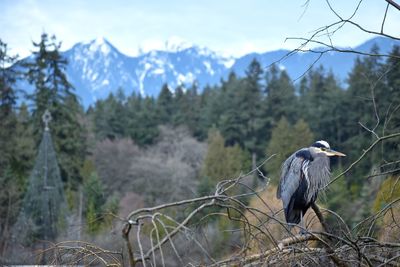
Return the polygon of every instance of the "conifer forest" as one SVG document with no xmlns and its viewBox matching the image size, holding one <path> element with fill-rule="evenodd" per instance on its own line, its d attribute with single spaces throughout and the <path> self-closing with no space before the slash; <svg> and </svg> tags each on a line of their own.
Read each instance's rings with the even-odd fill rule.
<svg viewBox="0 0 400 267">
<path fill-rule="evenodd" d="M 358 53 L 347 79 L 342 80 L 317 60 L 301 76 L 294 80 L 277 62 L 264 66 L 255 57 L 247 67 L 244 76 L 232 71 L 216 85 L 199 86 L 197 82 L 172 86 L 166 81 L 157 97 L 135 93 L 128 94 L 121 87 L 85 108 L 78 94 L 80 88 L 71 82 L 65 72 L 69 62 L 60 53 L 62 36 L 45 33 L 33 39 L 30 60 L 23 60 L 11 53 L 6 40 L 0 39 L 0 265 L 29 264 L 107 266 L 400 266 L 400 38 L 380 32 L 367 32 L 397 41 L 388 54 L 382 53 L 376 45 L 369 52 L 345 51 L 328 43 L 318 44 L 326 49 L 314 53 Z M 333 149 L 345 153 L 346 157 L 331 157 L 331 178 L 327 187 L 319 193 L 317 201 L 304 216 L 306 233 L 286 223 L 281 201 L 276 196 L 284 161 L 298 149 L 308 147 L 318 140 L 326 140 Z M 28 84 L 34 90 L 27 92 L 20 84 Z M 314 35 L 301 42 L 313 43 Z M 302 47 L 290 53 L 303 53 Z M 387 1 L 389 7 L 396 9 L 394 4 Z"/>
</svg>

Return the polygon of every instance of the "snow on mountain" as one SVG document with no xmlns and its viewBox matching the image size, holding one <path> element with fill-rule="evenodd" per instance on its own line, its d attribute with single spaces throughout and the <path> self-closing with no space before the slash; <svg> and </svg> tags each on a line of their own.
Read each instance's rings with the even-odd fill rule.
<svg viewBox="0 0 400 267">
<path fill-rule="evenodd" d="M 174 88 L 179 85 L 190 86 L 196 81 L 201 87 L 207 84 L 217 84 L 226 73 L 227 68 L 233 59 L 222 57 L 207 48 L 193 45 L 176 38 L 167 40 L 165 50 L 155 50 L 132 57 L 127 56 L 118 51 L 110 42 L 103 38 L 98 38 L 86 43 L 78 43 L 69 50 L 63 53 L 69 63 L 67 70 L 67 75 L 71 83 L 75 86 L 77 93 L 86 107 L 98 99 L 106 98 L 110 92 L 115 92 L 121 87 L 128 95 L 133 92 L 145 95 L 157 96 L 163 84 L 168 83 L 170 88 Z"/>
<path fill-rule="evenodd" d="M 69 80 L 75 87 L 85 106 L 93 102 L 97 99 L 107 97 L 110 92 L 115 92 L 119 87 L 124 88 L 133 88 L 138 85 L 136 77 L 132 76 L 131 63 L 129 58 L 121 53 L 104 38 L 98 38 L 87 43 L 78 43 L 69 50 L 63 53 L 68 61 L 67 75 Z"/>
<path fill-rule="evenodd" d="M 190 86 L 195 82 L 202 88 L 208 84 L 212 85 L 219 84 L 222 79 L 226 78 L 230 71 L 235 71 L 239 76 L 243 76 L 252 59 L 256 58 L 264 68 L 279 60 L 279 67 L 286 70 L 292 79 L 299 78 L 320 55 L 313 53 L 296 53 L 287 58 L 288 50 L 279 50 L 263 53 L 251 53 L 239 58 L 224 57 L 205 47 L 196 46 L 177 37 L 173 37 L 166 42 L 164 50 L 155 50 L 132 57 L 127 56 L 118 51 L 106 38 L 98 38 L 89 42 L 76 44 L 70 49 L 62 53 L 68 59 L 67 77 L 74 86 L 84 106 L 87 107 L 98 99 L 106 98 L 111 92 L 115 92 L 121 87 L 128 96 L 133 92 L 145 95 L 157 96 L 163 84 L 167 83 L 172 90 L 179 85 Z M 341 53 L 327 53 L 318 61 L 317 65 L 322 64 L 326 70 L 332 70 L 337 77 L 344 81 L 352 67 L 357 54 Z M 400 43 L 386 38 L 376 38 L 366 42 L 354 49 L 369 52 L 374 44 L 379 45 L 381 53 L 389 53 L 393 45 Z M 26 91 L 32 91 L 28 87 Z"/>
</svg>

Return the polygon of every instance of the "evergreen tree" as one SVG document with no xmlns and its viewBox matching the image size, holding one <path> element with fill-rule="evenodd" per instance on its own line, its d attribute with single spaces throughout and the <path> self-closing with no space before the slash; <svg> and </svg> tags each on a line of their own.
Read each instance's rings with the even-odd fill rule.
<svg viewBox="0 0 400 267">
<path fill-rule="evenodd" d="M 198 129 L 197 138 L 202 141 L 207 138 L 208 130 L 212 127 L 217 127 L 217 123 L 220 118 L 214 118 L 220 115 L 218 114 L 212 114 L 212 108 L 214 101 L 219 98 L 220 93 L 220 89 L 217 87 L 211 87 L 207 85 L 203 90 L 199 97 L 198 125 Z"/>
<path fill-rule="evenodd" d="M 16 143 L 15 137 L 16 123 L 16 115 L 14 110 L 17 98 L 16 93 L 14 88 L 17 77 L 17 73 L 8 67 L 15 62 L 16 58 L 9 55 L 8 52 L 7 45 L 0 40 L 0 149 L 1 153 L 0 162 L 0 177 L 10 163 L 12 155 L 13 149 Z"/>
<path fill-rule="evenodd" d="M 249 66 L 246 72 L 246 77 L 243 79 L 237 79 L 235 74 L 231 73 L 227 82 L 223 82 L 221 94 L 222 103 L 216 103 L 224 108 L 221 113 L 219 124 L 219 127 L 226 141 L 226 144 L 232 146 L 237 144 L 251 153 L 257 153 L 258 151 L 260 136 L 260 130 L 262 127 L 262 120 L 260 120 L 261 104 L 261 87 L 260 82 L 262 71 L 260 64 L 254 59 Z"/>
<path fill-rule="evenodd" d="M 167 84 L 164 84 L 158 97 L 157 102 L 157 111 L 159 119 L 160 124 L 169 124 L 172 120 L 174 113 L 173 100 L 173 96 Z"/>
<path fill-rule="evenodd" d="M 112 116 L 111 117 L 110 125 L 113 130 L 115 137 L 120 138 L 126 136 L 127 136 L 127 123 L 128 117 L 127 119 L 126 103 L 127 99 L 122 88 L 118 88 L 117 93 L 116 91 L 115 101 L 113 104 Z"/>
<path fill-rule="evenodd" d="M 244 86 L 241 88 L 239 96 L 241 100 L 239 108 L 241 112 L 242 120 L 245 124 L 243 126 L 243 143 L 245 148 L 253 155 L 254 159 L 253 165 L 255 165 L 255 155 L 260 152 L 260 143 L 263 139 L 261 131 L 263 124 L 261 111 L 262 87 L 260 83 L 263 72 L 260 63 L 254 58 L 246 71 L 246 76 Z"/>
<path fill-rule="evenodd" d="M 222 162 L 226 155 L 225 152 L 225 141 L 221 134 L 215 129 L 211 129 L 208 136 L 208 148 L 206 156 L 204 160 L 203 168 L 202 173 L 204 177 L 211 178 L 214 185 L 218 180 L 228 179 L 226 172 L 225 166 Z"/>
<path fill-rule="evenodd" d="M 269 70 L 266 74 L 266 91 L 265 89 L 266 96 L 264 104 L 264 115 L 266 119 L 264 126 L 264 137 L 267 141 L 271 135 L 271 129 L 273 129 L 281 119 L 284 116 L 290 123 L 294 123 L 297 118 L 295 110 L 296 110 L 296 101 L 295 90 L 288 75 L 285 70 L 279 71 L 275 65 L 272 65 Z"/>
<path fill-rule="evenodd" d="M 233 146 L 234 144 L 238 144 L 244 147 L 243 131 L 244 125 L 239 107 L 241 99 L 240 100 L 239 93 L 240 89 L 243 84 L 243 81 L 236 78 L 235 74 L 230 74 L 228 81 L 223 83 L 221 95 L 220 99 L 224 99 L 222 103 L 215 103 L 215 105 L 221 105 L 220 115 L 219 117 L 218 128 L 223 136 L 227 145 Z M 216 111 L 218 112 L 218 108 Z"/>
<path fill-rule="evenodd" d="M 374 57 L 364 57 L 356 59 L 353 69 L 349 75 L 348 81 L 349 85 L 348 89 L 345 93 L 343 104 L 346 109 L 354 112 L 346 112 L 344 123 L 342 126 L 344 133 L 345 139 L 343 151 L 346 151 L 350 160 L 355 160 L 360 154 L 366 148 L 375 140 L 375 136 L 360 126 L 360 123 L 371 129 L 376 125 L 377 119 L 375 114 L 374 101 L 375 100 L 378 108 L 380 100 L 376 97 L 381 89 L 385 91 L 382 77 L 383 73 L 382 64 L 378 58 Z M 365 174 L 372 169 L 375 161 L 376 153 L 374 152 L 366 155 L 359 164 L 359 168 L 353 170 L 351 179 L 348 179 L 348 183 L 351 188 L 351 192 L 358 196 L 361 193 L 362 183 Z M 376 46 L 371 53 L 378 53 Z"/>
<path fill-rule="evenodd" d="M 79 170 L 81 162 L 83 162 L 85 147 L 85 132 L 79 120 L 83 115 L 83 111 L 74 92 L 74 89 L 67 79 L 65 72 L 67 61 L 59 54 L 60 43 L 57 43 L 56 38 L 53 36 L 50 41 L 47 34 L 43 33 L 39 43 L 32 42 L 36 50 L 33 53 L 33 62 L 29 62 L 25 66 L 28 70 L 26 75 L 30 83 L 34 85 L 34 92 L 30 97 L 34 104 L 32 116 L 35 136 L 38 141 L 42 133 L 41 118 L 45 110 L 48 109 L 53 117 L 53 124 L 52 131 L 59 160 L 63 180 L 68 181 L 74 188 L 80 181 Z"/>
<path fill-rule="evenodd" d="M 222 132 L 224 132 L 223 127 L 225 127 L 224 122 L 227 118 L 222 118 L 227 111 L 231 111 L 233 103 L 233 96 L 232 98 L 233 92 L 232 87 L 238 80 L 234 71 L 229 73 L 227 81 L 221 80 L 221 86 L 208 91 L 203 92 L 203 97 L 205 93 L 209 94 L 207 95 L 208 100 L 205 104 L 203 112 L 204 116 L 205 125 L 209 128 L 213 127 L 217 127 Z M 206 136 L 208 133 L 206 130 Z"/>
<path fill-rule="evenodd" d="M 388 71 L 386 77 L 386 86 L 385 90 L 381 90 L 376 94 L 381 106 L 381 117 L 385 118 L 385 124 L 382 133 L 385 134 L 400 132 L 400 46 L 394 46 L 388 59 L 384 67 L 384 69 Z M 398 159 L 398 152 L 400 148 L 400 138 L 385 141 L 381 151 L 384 151 L 381 156 L 383 162 L 390 162 Z M 384 116 L 382 111 L 386 111 Z"/>
<path fill-rule="evenodd" d="M 12 168 L 13 173 L 21 188 L 24 189 L 26 185 L 26 180 L 28 173 L 32 167 L 36 149 L 34 140 L 33 129 L 30 116 L 27 105 L 23 102 L 20 107 L 17 116 L 17 122 L 15 130 L 14 135 L 13 135 L 16 141 L 13 148 L 11 170 Z"/>
<path fill-rule="evenodd" d="M 317 134 L 316 138 L 319 139 L 328 140 L 339 149 L 338 145 L 341 143 L 342 135 L 342 123 L 345 123 L 341 119 L 343 116 L 343 109 L 338 108 L 337 103 L 340 103 L 343 99 L 344 92 L 339 86 L 334 76 L 331 72 L 326 75 L 322 66 L 319 69 L 310 71 L 308 79 L 309 82 L 308 89 L 301 97 L 301 101 L 304 109 L 303 117 L 309 124 L 313 131 Z"/>
<path fill-rule="evenodd" d="M 156 101 L 151 97 L 146 97 L 142 102 L 140 111 L 138 115 L 138 124 L 135 128 L 132 137 L 139 145 L 148 145 L 153 144 L 155 140 L 159 135 L 158 120 L 158 115 Z"/>
<path fill-rule="evenodd" d="M 199 123 L 200 117 L 200 98 L 198 94 L 198 86 L 196 82 L 194 82 L 190 88 L 189 88 L 184 96 L 184 105 L 185 123 L 187 126 L 189 130 L 194 137 L 198 137 L 199 136 L 201 131 Z"/>
<path fill-rule="evenodd" d="M 185 99 L 185 95 L 182 84 L 181 86 L 180 84 L 175 90 L 174 99 L 173 97 L 175 111 L 174 115 L 172 119 L 172 123 L 175 125 L 181 125 L 185 123 L 185 108 L 186 110 L 185 104 L 186 106 Z"/>
<path fill-rule="evenodd" d="M 85 178 L 84 185 L 84 195 L 86 199 L 85 204 L 86 207 L 85 212 L 87 227 L 88 232 L 92 234 L 97 232 L 99 230 L 102 220 L 101 214 L 103 210 L 103 206 L 105 203 L 106 198 L 105 198 L 102 184 L 98 175 L 93 171 L 89 176 Z"/>
<path fill-rule="evenodd" d="M 106 138 L 114 140 L 117 136 L 113 127 L 114 119 L 114 113 L 116 102 L 114 95 L 110 93 L 106 100 L 98 100 L 95 105 L 93 113 L 93 118 L 94 128 L 97 139 L 102 140 Z"/>
<path fill-rule="evenodd" d="M 248 159 L 248 155 L 237 145 L 229 147 L 225 147 L 225 141 L 221 134 L 215 128 L 210 130 L 208 140 L 208 148 L 206 156 L 204 162 L 202 172 L 202 176 L 206 178 L 203 179 L 211 179 L 211 184 L 215 185 L 219 181 L 226 179 L 230 179 L 235 178 L 243 171 L 247 171 L 250 166 Z"/>
<path fill-rule="evenodd" d="M 301 148 L 310 146 L 314 140 L 314 136 L 309 127 L 305 121 L 301 119 L 292 127 L 284 116 L 281 119 L 273 130 L 265 153 L 269 156 L 276 154 L 276 156 L 270 161 L 266 164 L 266 169 L 270 176 L 272 176 L 276 182 L 279 180 L 280 171 L 282 163 L 294 152 Z"/>
</svg>

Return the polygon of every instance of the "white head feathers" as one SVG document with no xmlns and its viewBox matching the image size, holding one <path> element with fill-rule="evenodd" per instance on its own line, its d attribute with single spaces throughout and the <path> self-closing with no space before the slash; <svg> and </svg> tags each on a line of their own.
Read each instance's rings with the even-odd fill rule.
<svg viewBox="0 0 400 267">
<path fill-rule="evenodd" d="M 323 140 L 322 140 L 315 142 L 324 146 L 324 147 L 330 149 L 330 147 L 329 143 Z"/>
</svg>

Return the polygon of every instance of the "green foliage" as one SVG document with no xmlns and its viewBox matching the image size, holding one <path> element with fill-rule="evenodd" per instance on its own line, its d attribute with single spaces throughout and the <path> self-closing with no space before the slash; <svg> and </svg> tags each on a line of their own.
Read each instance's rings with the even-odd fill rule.
<svg viewBox="0 0 400 267">
<path fill-rule="evenodd" d="M 290 122 L 294 123 L 297 118 L 296 113 L 296 102 L 295 89 L 286 71 L 281 71 L 277 69 L 276 65 L 272 65 L 266 75 L 267 86 L 266 87 L 266 95 L 265 104 L 264 108 L 266 109 L 265 113 L 269 120 L 267 126 L 274 128 L 283 116 Z M 270 136 L 271 132 L 268 133 L 267 138 Z"/>
<path fill-rule="evenodd" d="M 95 204 L 93 202 L 89 202 L 88 205 L 86 212 L 86 216 L 87 232 L 91 234 L 94 234 L 98 232 L 100 228 L 100 224 L 97 212 L 95 208 Z"/>
<path fill-rule="evenodd" d="M 261 130 L 263 128 L 262 109 L 261 110 L 262 91 L 260 81 L 263 72 L 259 62 L 254 59 L 253 60 L 246 71 L 246 78 L 239 80 L 233 75 L 230 76 L 227 82 L 223 84 L 223 93 L 226 103 L 224 111 L 219 123 L 221 132 L 225 138 L 227 144 L 231 146 L 237 144 L 247 151 L 256 153 L 260 152 L 259 145 Z"/>
<path fill-rule="evenodd" d="M 85 138 L 85 132 L 82 125 L 79 120 L 83 115 L 83 111 L 74 92 L 74 89 L 67 79 L 65 72 L 67 61 L 60 55 L 59 50 L 61 44 L 57 42 L 54 36 L 49 40 L 48 34 L 42 33 L 40 43 L 33 43 L 35 49 L 33 53 L 34 62 L 25 63 L 26 73 L 26 78 L 34 87 L 34 92 L 29 96 L 33 103 L 33 110 L 32 114 L 33 128 L 36 140 L 39 141 L 43 131 L 42 116 L 46 109 L 50 111 L 53 120 L 50 126 L 54 140 L 63 180 L 69 182 L 75 189 L 81 181 L 79 174 L 80 165 L 83 161 L 86 149 Z"/>
<path fill-rule="evenodd" d="M 341 143 L 342 132 L 345 116 L 345 109 L 338 108 L 338 103 L 343 102 L 344 92 L 339 86 L 332 73 L 325 74 L 323 67 L 316 69 L 309 72 L 307 80 L 302 81 L 308 81 L 308 85 L 302 84 L 308 89 L 301 89 L 304 91 L 300 97 L 300 102 L 302 105 L 302 113 L 304 113 L 304 118 L 309 125 L 311 129 L 316 135 L 316 139 L 328 140 L 338 148 L 337 145 Z"/>
<path fill-rule="evenodd" d="M 26 104 L 22 103 L 19 108 L 19 112 L 17 115 L 17 122 L 13 136 L 15 140 L 13 148 L 13 161 L 14 163 L 12 168 L 16 175 L 20 177 L 24 176 L 26 177 L 31 169 L 33 164 L 33 160 L 36 152 L 33 131 L 33 127 L 30 120 L 30 115 Z"/>
<path fill-rule="evenodd" d="M 272 177 L 277 177 L 273 181 L 278 181 L 280 170 L 281 165 L 284 161 L 287 158 L 296 151 L 301 148 L 310 146 L 314 140 L 313 134 L 307 124 L 307 123 L 300 119 L 294 126 L 291 126 L 284 116 L 278 123 L 276 127 L 272 131 L 272 135 L 266 150 L 266 154 L 269 155 L 276 154 L 273 160 L 272 160 L 267 164 L 266 168 L 268 172 Z"/>
<path fill-rule="evenodd" d="M 340 215 L 346 222 L 351 222 L 354 215 L 355 211 L 354 209 L 349 209 L 349 203 L 353 203 L 354 199 L 351 193 L 347 183 L 346 179 L 338 179 L 327 189 L 326 194 L 322 195 L 322 203 L 327 205 L 327 208 L 334 211 Z M 336 221 L 336 217 L 328 216 L 327 219 L 331 225 L 335 225 Z M 341 168 L 337 169 L 334 169 L 332 173 L 332 177 L 335 177 L 342 172 Z"/>
<path fill-rule="evenodd" d="M 102 220 L 103 205 L 105 204 L 106 200 L 105 198 L 102 184 L 98 176 L 95 172 L 92 172 L 88 178 L 84 180 L 84 185 L 83 189 L 84 191 L 85 201 L 86 211 L 85 209 L 87 227 L 87 231 L 92 234 L 96 233 L 100 229 Z"/>
<path fill-rule="evenodd" d="M 118 213 L 119 205 L 119 201 L 120 199 L 114 194 L 107 198 L 107 199 L 104 205 L 103 206 L 104 215 L 103 220 L 103 225 L 104 227 L 108 227 L 112 226 L 113 221 L 115 217 L 112 215 L 117 215 Z"/>
<path fill-rule="evenodd" d="M 16 141 L 14 137 L 14 134 L 16 126 L 16 115 L 14 109 L 17 100 L 16 91 L 14 87 L 17 77 L 17 73 L 9 69 L 7 65 L 15 63 L 16 58 L 9 55 L 7 45 L 0 38 L 0 149 L 1 153 L 0 162 L 0 177 L 10 163 Z"/>
<path fill-rule="evenodd" d="M 161 89 L 159 96 L 157 100 L 157 110 L 159 122 L 163 123 L 161 124 L 166 124 L 170 123 L 173 117 L 174 110 L 173 105 L 173 96 L 167 84 L 164 84 Z"/>
<path fill-rule="evenodd" d="M 1 186 L 0 191 L 0 217 L 2 218 L 0 221 L 0 245 L 3 246 L 10 237 L 11 229 L 12 225 L 16 222 L 21 202 L 25 188 L 24 186 L 20 184 L 10 167 L 8 167 L 2 171 L 2 175 L 0 175 L 0 182 Z"/>
<path fill-rule="evenodd" d="M 393 176 L 388 176 L 382 183 L 374 201 L 372 210 L 374 213 L 378 212 L 382 209 L 388 204 L 397 199 L 400 198 L 400 188 L 399 177 Z"/>
<path fill-rule="evenodd" d="M 238 145 L 231 147 L 225 147 L 225 140 L 217 130 L 213 129 L 209 132 L 208 145 L 208 150 L 204 162 L 202 173 L 205 179 L 211 179 L 214 185 L 221 180 L 228 179 L 232 179 L 238 177 L 240 173 L 248 170 L 250 166 L 249 162 L 249 158 L 248 154 L 243 151 Z"/>
<path fill-rule="evenodd" d="M 43 128 L 41 117 L 45 109 L 49 109 L 53 117 L 50 127 L 54 141 L 63 180 L 67 182 L 67 198 L 72 206 L 76 205 L 77 188 L 83 183 L 86 191 L 85 216 L 89 223 L 106 210 L 116 210 L 117 197 L 104 198 L 105 192 L 92 162 L 86 159 L 86 154 L 94 152 L 86 146 L 86 135 L 96 136 L 96 141 L 108 139 L 116 141 L 129 137 L 142 149 L 157 147 L 155 143 L 160 137 L 160 126 L 167 124 L 188 129 L 190 134 L 200 140 L 208 139 L 208 149 L 201 172 L 192 175 L 201 177 L 200 181 L 191 178 L 194 184 L 198 183 L 198 193 L 202 195 L 209 194 L 220 179 L 234 178 L 250 168 L 250 153 L 265 158 L 265 147 L 267 155 L 278 153 L 266 166 L 268 173 L 274 177 L 278 177 L 281 164 L 291 153 L 319 139 L 327 140 L 334 148 L 346 153 L 348 157 L 342 159 L 344 164 L 354 161 L 375 137 L 360 126 L 359 122 L 371 129 L 377 124 L 376 113 L 381 119 L 375 130 L 382 135 L 400 131 L 400 48 L 395 45 L 388 60 L 375 57 L 362 57 L 357 59 L 347 81 L 348 89 L 344 90 L 332 73 L 320 67 L 312 70 L 295 86 L 286 72 L 273 65 L 264 74 L 261 64 L 254 59 L 247 69 L 244 77 L 239 77 L 233 72 L 217 86 L 206 86 L 201 92 L 195 83 L 187 88 L 178 85 L 173 94 L 166 83 L 157 98 L 147 97 L 136 94 L 125 96 L 121 88 L 103 100 L 99 100 L 85 115 L 75 95 L 73 87 L 65 76 L 66 61 L 59 53 L 60 43 L 43 33 L 40 42 L 34 44 L 33 61 L 26 65 L 26 79 L 34 86 L 31 114 L 25 103 L 17 107 L 17 92 L 13 85 L 20 75 L 5 66 L 15 63 L 15 57 L 9 56 L 6 44 L 0 42 L 0 177 L 11 191 L 19 201 L 27 185 L 27 174 L 32 166 L 36 143 L 40 140 Z M 353 220 L 354 211 L 346 203 L 346 197 L 358 203 L 369 199 L 362 196 L 367 193 L 364 179 L 373 166 L 397 160 L 400 142 L 398 138 L 385 141 L 361 161 L 349 174 L 348 180 L 341 179 L 332 186 L 327 198 L 327 205 L 348 220 Z M 89 227 L 91 232 L 98 232 L 106 220 L 102 219 Z M 165 164 L 172 175 L 181 161 L 180 157 L 178 162 Z M 148 169 L 154 169 L 153 164 L 164 164 L 165 158 L 149 163 Z M 115 155 L 104 154 L 104 163 Z M 174 153 L 163 147 L 158 149 L 167 154 Z M 93 124 L 92 128 L 85 129 L 83 122 Z M 5 188 L 1 192 L 5 197 L 9 192 Z M 154 193 L 151 198 L 160 198 L 159 193 Z M 148 177 L 161 176 L 158 171 Z M 333 160 L 334 170 L 337 162 Z"/>
</svg>

